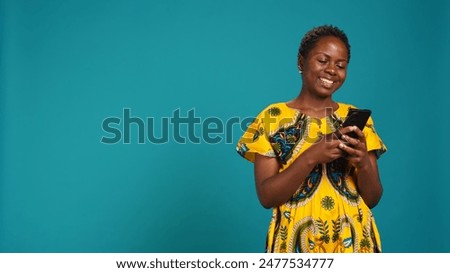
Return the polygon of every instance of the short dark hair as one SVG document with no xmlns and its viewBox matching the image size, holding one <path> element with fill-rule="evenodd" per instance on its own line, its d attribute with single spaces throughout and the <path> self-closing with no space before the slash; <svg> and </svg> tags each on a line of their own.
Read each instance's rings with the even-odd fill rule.
<svg viewBox="0 0 450 273">
<path fill-rule="evenodd" d="M 303 38 L 300 45 L 298 55 L 298 61 L 301 57 L 306 58 L 310 51 L 316 44 L 319 39 L 323 37 L 329 36 L 333 36 L 341 40 L 345 45 L 347 49 L 348 55 L 348 63 L 350 60 L 350 45 L 348 39 L 346 35 L 342 30 L 337 27 L 330 25 L 324 25 L 315 27 L 306 33 Z"/>
</svg>

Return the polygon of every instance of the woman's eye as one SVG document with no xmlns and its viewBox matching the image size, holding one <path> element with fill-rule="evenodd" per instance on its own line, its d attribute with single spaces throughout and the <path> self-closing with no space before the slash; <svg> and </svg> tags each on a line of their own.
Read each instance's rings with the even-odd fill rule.
<svg viewBox="0 0 450 273">
<path fill-rule="evenodd" d="M 326 63 L 326 60 L 319 59 L 318 62 L 323 64 Z"/>
<path fill-rule="evenodd" d="M 345 65 L 341 64 L 337 64 L 336 66 L 341 69 L 345 69 Z"/>
</svg>

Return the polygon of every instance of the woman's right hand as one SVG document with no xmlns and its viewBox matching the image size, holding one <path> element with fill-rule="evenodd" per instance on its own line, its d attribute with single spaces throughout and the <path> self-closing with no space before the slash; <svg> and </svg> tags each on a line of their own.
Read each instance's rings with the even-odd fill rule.
<svg viewBox="0 0 450 273">
<path fill-rule="evenodd" d="M 347 127 L 329 134 L 324 135 L 320 138 L 308 149 L 304 152 L 307 157 L 313 160 L 315 164 L 327 163 L 335 160 L 341 157 L 346 155 L 345 152 L 338 146 L 343 142 L 341 139 L 342 135 L 349 133 L 352 129 L 351 127 Z"/>
</svg>

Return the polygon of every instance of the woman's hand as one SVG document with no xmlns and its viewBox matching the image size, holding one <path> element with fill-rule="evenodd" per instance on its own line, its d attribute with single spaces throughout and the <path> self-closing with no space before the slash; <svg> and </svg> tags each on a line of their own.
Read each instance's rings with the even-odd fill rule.
<svg viewBox="0 0 450 273">
<path fill-rule="evenodd" d="M 350 126 L 341 130 L 342 135 L 341 138 L 346 143 L 342 143 L 338 146 L 342 151 L 346 153 L 346 158 L 350 164 L 359 169 L 366 167 L 370 163 L 368 154 L 367 150 L 366 141 L 365 137 L 363 133 L 358 127 L 354 126 Z M 353 138 L 347 135 L 345 135 L 349 132 L 354 132 L 357 136 L 357 138 Z"/>
<path fill-rule="evenodd" d="M 327 163 L 337 159 L 345 155 L 344 151 L 339 147 L 343 142 L 339 139 L 340 133 L 329 133 L 331 134 L 324 135 L 319 139 L 309 148 L 305 150 L 304 155 L 314 163 L 314 165 L 318 164 Z"/>
<path fill-rule="evenodd" d="M 355 130 L 352 126 L 347 127 L 329 134 L 325 135 L 318 140 L 308 149 L 304 152 L 309 158 L 313 160 L 315 164 L 328 163 L 341 157 L 351 154 L 356 156 L 351 160 L 355 163 L 360 160 L 362 155 L 365 148 L 365 141 L 364 134 L 360 131 L 361 134 L 364 139 L 363 140 L 359 140 L 354 139 L 350 140 L 350 138 L 345 135 Z M 358 148 L 353 148 L 346 146 L 344 142 L 357 144 L 359 142 L 364 143 L 364 146 L 358 146 Z M 356 126 L 355 128 L 359 130 Z M 367 151 L 364 152 L 367 154 Z"/>
<path fill-rule="evenodd" d="M 347 154 L 346 158 L 350 164 L 356 168 L 356 182 L 359 193 L 370 209 L 376 206 L 380 199 L 383 191 L 379 176 L 377 162 L 377 158 L 374 152 L 368 152 L 367 149 L 365 136 L 361 130 L 355 126 L 349 126 L 341 130 L 342 135 L 341 137 L 347 144 L 342 143 L 338 147 Z M 345 134 L 351 131 L 355 132 L 358 138 L 352 138 Z"/>
</svg>

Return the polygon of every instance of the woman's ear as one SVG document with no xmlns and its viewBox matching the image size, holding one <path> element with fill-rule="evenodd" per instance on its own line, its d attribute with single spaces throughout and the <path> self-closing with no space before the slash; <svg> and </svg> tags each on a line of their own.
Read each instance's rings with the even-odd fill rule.
<svg viewBox="0 0 450 273">
<path fill-rule="evenodd" d="M 298 68 L 300 73 L 304 72 L 303 71 L 304 65 L 303 66 L 304 62 L 303 56 L 300 56 L 298 60 Z"/>
</svg>

